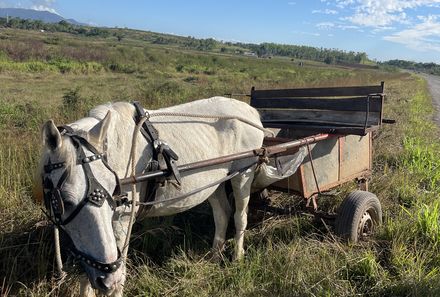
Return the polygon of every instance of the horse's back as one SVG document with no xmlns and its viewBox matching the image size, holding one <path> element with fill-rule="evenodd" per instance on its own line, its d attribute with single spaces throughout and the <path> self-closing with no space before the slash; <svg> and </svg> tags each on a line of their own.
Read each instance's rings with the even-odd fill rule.
<svg viewBox="0 0 440 297">
<path fill-rule="evenodd" d="M 165 116 L 152 117 L 151 121 L 159 133 L 159 138 L 167 143 L 179 156 L 178 164 L 185 164 L 223 156 L 261 147 L 264 136 L 263 131 L 254 126 L 262 127 L 258 112 L 246 103 L 237 100 L 221 97 L 213 97 L 150 112 L 152 114 L 160 112 L 170 114 Z M 220 179 L 231 171 L 245 166 L 250 163 L 249 159 L 227 164 L 223 164 L 200 169 L 183 175 L 181 189 L 169 186 L 159 190 L 157 199 L 168 199 L 201 187 Z M 179 202 L 168 205 L 164 204 L 154 208 L 149 215 L 161 215 L 179 212 L 192 207 L 204 201 L 215 191 L 216 187 L 212 187 Z M 252 123 L 252 125 L 237 119 L 223 119 L 203 118 L 203 115 L 210 116 L 223 116 L 240 118 Z M 189 114 L 202 116 L 197 118 L 171 114 Z"/>
</svg>

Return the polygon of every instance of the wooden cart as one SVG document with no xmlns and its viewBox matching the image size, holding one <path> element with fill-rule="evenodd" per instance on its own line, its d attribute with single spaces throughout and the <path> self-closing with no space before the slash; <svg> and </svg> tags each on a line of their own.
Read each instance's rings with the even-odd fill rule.
<svg viewBox="0 0 440 297">
<path fill-rule="evenodd" d="M 335 219 L 335 232 L 349 240 L 355 241 L 372 233 L 375 226 L 381 223 L 381 208 L 380 203 L 376 196 L 368 191 L 368 179 L 371 175 L 373 154 L 372 135 L 380 126 L 383 120 L 382 115 L 382 109 L 384 98 L 384 82 L 379 85 L 347 87 L 268 90 L 257 90 L 252 87 L 250 104 L 259 110 L 262 118 L 263 125 L 275 132 L 276 138 L 265 138 L 265 145 L 273 145 L 322 133 L 329 133 L 332 137 L 307 145 L 308 155 L 294 175 L 273 185 L 277 189 L 298 194 L 314 204 L 313 210 L 317 209 L 316 198 L 318 194 L 332 189 L 349 181 L 357 180 L 360 190 L 352 193 L 344 200 Z"/>
<path fill-rule="evenodd" d="M 274 186 L 287 191 L 295 191 L 309 201 L 313 201 L 316 209 L 316 195 L 354 179 L 360 181 L 362 190 L 351 192 L 342 203 L 335 221 L 335 230 L 340 236 L 354 242 L 371 234 L 376 226 L 381 223 L 382 215 L 380 203 L 377 197 L 368 191 L 368 178 L 371 174 L 372 165 L 372 133 L 379 128 L 382 122 L 382 111 L 384 82 L 376 86 L 368 86 L 271 90 L 251 90 L 251 105 L 259 110 L 264 127 L 274 130 L 276 137 L 265 138 L 263 147 L 247 151 L 177 166 L 178 172 L 185 172 L 257 156 L 261 158 L 275 157 L 285 154 L 291 154 L 300 147 L 307 147 L 308 155 L 294 175 Z M 171 175 L 169 168 L 135 175 L 120 180 L 121 184 L 133 184 Z M 207 187 L 213 186 L 226 181 L 240 172 L 236 172 Z M 152 205 L 161 201 L 144 202 L 142 205 Z M 186 195 L 172 199 L 183 199 Z"/>
</svg>

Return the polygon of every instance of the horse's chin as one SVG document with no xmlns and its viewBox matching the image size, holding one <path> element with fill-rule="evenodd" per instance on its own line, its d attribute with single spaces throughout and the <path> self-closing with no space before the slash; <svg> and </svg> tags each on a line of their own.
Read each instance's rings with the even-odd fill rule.
<svg viewBox="0 0 440 297">
<path fill-rule="evenodd" d="M 120 287 L 123 283 L 123 275 L 121 267 L 117 271 L 110 273 L 105 273 L 92 267 L 84 265 L 86 266 L 84 268 L 88 279 L 93 289 L 99 290 L 103 294 L 107 296 L 111 296 L 115 291 L 119 291 Z"/>
</svg>

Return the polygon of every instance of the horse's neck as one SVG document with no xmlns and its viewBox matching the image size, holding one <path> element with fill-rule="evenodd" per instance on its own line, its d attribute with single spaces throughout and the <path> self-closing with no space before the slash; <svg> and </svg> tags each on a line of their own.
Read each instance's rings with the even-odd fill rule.
<svg viewBox="0 0 440 297">
<path fill-rule="evenodd" d="M 144 170 L 150 160 L 151 153 L 151 149 L 144 137 L 139 133 L 135 136 L 137 139 L 136 150 L 133 156 L 131 154 L 133 143 L 133 132 L 135 128 L 135 124 L 133 120 L 123 118 L 115 117 L 114 121 L 111 126 L 108 132 L 106 148 L 109 162 L 109 165 L 113 168 L 120 178 L 130 176 L 132 172 L 131 161 L 131 157 L 134 157 L 135 162 L 135 172 L 139 173 Z"/>
</svg>

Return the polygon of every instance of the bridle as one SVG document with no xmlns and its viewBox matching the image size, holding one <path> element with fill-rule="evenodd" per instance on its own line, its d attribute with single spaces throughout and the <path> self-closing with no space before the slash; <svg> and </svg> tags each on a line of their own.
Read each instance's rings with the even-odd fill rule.
<svg viewBox="0 0 440 297">
<path fill-rule="evenodd" d="M 120 195 L 120 188 L 119 179 L 115 171 L 108 165 L 105 153 L 101 153 L 84 138 L 74 133 L 73 129 L 68 126 L 58 127 L 61 135 L 70 137 L 77 151 L 77 157 L 76 164 L 82 166 L 87 182 L 86 195 L 80 202 L 67 218 L 63 220 L 62 217 L 65 212 L 63 198 L 61 194 L 64 183 L 69 175 L 69 171 L 66 167 L 66 162 L 51 163 L 50 159 L 44 167 L 43 183 L 44 197 L 44 201 L 47 212 L 44 212 L 52 222 L 68 236 L 64 226 L 70 223 L 80 212 L 84 207 L 88 204 L 94 207 L 102 207 L 106 200 L 114 212 L 118 205 L 112 196 Z M 121 253 L 118 247 L 118 256 L 117 260 L 111 263 L 103 263 L 96 260 L 92 257 L 78 250 L 73 246 L 68 248 L 76 260 L 79 260 L 82 264 L 91 266 L 105 273 L 115 272 L 121 264 L 122 260 Z M 104 188 L 94 176 L 90 166 L 90 162 L 101 161 L 106 167 L 115 177 L 115 187 L 112 195 Z M 49 176 L 52 171 L 64 169 L 64 170 L 55 187 Z M 87 156 L 84 147 L 94 154 Z"/>
</svg>

